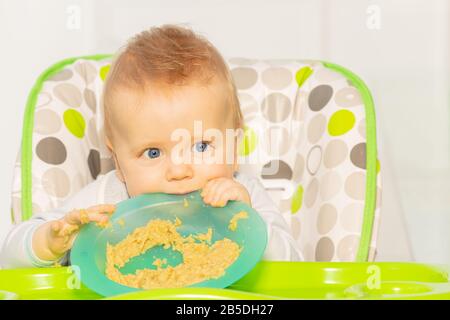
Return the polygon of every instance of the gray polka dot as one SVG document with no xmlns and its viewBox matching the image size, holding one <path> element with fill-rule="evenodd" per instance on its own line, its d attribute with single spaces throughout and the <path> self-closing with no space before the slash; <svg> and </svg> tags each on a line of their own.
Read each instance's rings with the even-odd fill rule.
<svg viewBox="0 0 450 320">
<path fill-rule="evenodd" d="M 88 125 L 88 137 L 92 147 L 97 148 L 99 148 L 99 141 L 96 129 L 96 121 L 95 117 L 92 117 L 89 122 Z"/>
<path fill-rule="evenodd" d="M 318 242 L 316 247 L 315 256 L 315 261 L 322 262 L 326 261 L 330 261 L 333 259 L 334 253 L 334 245 L 331 239 L 327 237 L 322 237 Z"/>
<path fill-rule="evenodd" d="M 353 147 L 350 154 L 350 158 L 353 164 L 357 167 L 362 169 L 366 169 L 366 143 L 359 143 Z"/>
<path fill-rule="evenodd" d="M 75 85 L 67 83 L 63 83 L 56 86 L 55 86 L 53 90 L 53 94 L 60 100 L 68 106 L 73 107 L 80 107 L 80 106 L 82 102 L 82 96 L 80 91 Z"/>
<path fill-rule="evenodd" d="M 61 121 L 61 117 L 54 111 L 49 109 L 41 109 L 36 112 L 35 116 L 34 127 L 34 131 L 40 134 L 47 135 L 53 134 L 59 131 L 62 125 Z"/>
<path fill-rule="evenodd" d="M 306 92 L 298 90 L 297 93 L 295 101 L 294 109 L 292 118 L 295 120 L 300 121 L 304 121 L 306 111 L 308 96 Z"/>
<path fill-rule="evenodd" d="M 289 98 L 283 94 L 279 93 L 272 93 L 266 96 L 262 102 L 261 107 L 262 112 L 265 118 L 269 121 L 276 123 L 284 121 L 288 117 L 291 112 L 292 108 L 291 102 Z"/>
<path fill-rule="evenodd" d="M 280 67 L 273 67 L 263 71 L 261 77 L 262 81 L 269 89 L 276 90 L 280 90 L 285 88 L 290 85 L 293 79 L 292 74 L 289 69 L 284 68 Z"/>
<path fill-rule="evenodd" d="M 348 177 L 347 178 L 345 182 L 345 190 L 348 196 L 356 200 L 364 200 L 365 196 L 365 184 L 366 180 L 364 172 L 354 172 Z"/>
<path fill-rule="evenodd" d="M 94 81 L 94 80 L 97 76 L 97 70 L 90 62 L 86 61 L 79 61 L 74 67 L 75 71 L 83 78 L 86 84 L 87 85 Z"/>
<path fill-rule="evenodd" d="M 88 106 L 94 114 L 96 113 L 96 109 L 97 105 L 96 96 L 95 92 L 91 90 L 86 88 L 84 91 L 84 98 Z"/>
<path fill-rule="evenodd" d="M 346 143 L 342 140 L 331 140 L 327 145 L 325 149 L 324 156 L 324 163 L 325 167 L 330 168 L 334 168 L 338 166 L 340 164 L 346 159 L 348 155 L 348 151 Z"/>
<path fill-rule="evenodd" d="M 319 184 L 317 179 L 315 178 L 313 178 L 307 187 L 304 195 L 305 205 L 309 208 L 311 208 L 314 204 L 317 198 L 318 193 L 319 189 Z"/>
<path fill-rule="evenodd" d="M 48 137 L 43 139 L 37 144 L 36 149 L 36 153 L 39 158 L 43 161 L 49 164 L 56 165 L 62 164 L 66 160 L 67 152 L 64 144 L 58 139 L 54 137 Z"/>
<path fill-rule="evenodd" d="M 316 174 L 320 167 L 322 156 L 322 151 L 320 146 L 316 145 L 311 148 L 308 153 L 307 158 L 307 168 L 308 172 L 312 175 Z"/>
<path fill-rule="evenodd" d="M 49 81 L 63 81 L 68 80 L 73 77 L 73 72 L 69 69 L 65 69 L 55 74 L 47 79 Z"/>
<path fill-rule="evenodd" d="M 305 165 L 305 161 L 302 155 L 301 154 L 297 154 L 296 157 L 294 164 L 293 175 L 293 179 L 295 182 L 299 182 L 302 179 L 304 171 Z"/>
<path fill-rule="evenodd" d="M 50 104 L 53 100 L 53 99 L 52 95 L 46 92 L 41 91 L 37 96 L 37 99 L 35 111 Z"/>
<path fill-rule="evenodd" d="M 335 171 L 330 171 L 325 174 L 321 177 L 320 186 L 320 193 L 322 200 L 327 201 L 331 199 L 339 193 L 339 192 L 342 188 L 342 181 L 338 172 L 339 171 L 333 170 Z"/>
<path fill-rule="evenodd" d="M 62 169 L 54 167 L 46 171 L 42 176 L 41 182 L 44 189 L 47 193 L 51 195 L 59 198 L 63 198 L 69 194 L 70 188 L 70 181 L 66 173 Z"/>
<path fill-rule="evenodd" d="M 291 180 L 293 174 L 292 170 L 289 165 L 285 162 L 281 160 L 273 160 L 263 166 L 261 176 L 264 179 L 284 179 Z"/>
<path fill-rule="evenodd" d="M 341 79 L 342 79 L 342 76 L 338 73 L 333 71 L 326 68 L 318 68 L 314 75 L 316 79 L 320 82 L 327 83 Z"/>
<path fill-rule="evenodd" d="M 258 77 L 256 70 L 246 67 L 238 67 L 231 70 L 232 76 L 237 89 L 244 90 L 245 90 L 250 88 L 256 84 Z"/>
<path fill-rule="evenodd" d="M 100 155 L 98 151 L 93 149 L 91 149 L 88 156 L 88 165 L 91 175 L 94 180 L 96 179 L 101 170 Z"/>
<path fill-rule="evenodd" d="M 319 111 L 327 105 L 333 94 L 333 90 L 331 86 L 327 85 L 319 85 L 312 90 L 309 95 L 308 102 L 309 106 L 312 111 Z"/>
<path fill-rule="evenodd" d="M 363 104 L 362 103 L 362 101 L 361 96 L 359 92 L 356 88 L 352 87 L 345 87 L 336 92 L 335 97 L 335 101 L 338 106 L 345 107 L 352 107 Z"/>
<path fill-rule="evenodd" d="M 311 144 L 315 144 L 321 139 L 325 132 L 327 121 L 325 116 L 321 114 L 317 114 L 314 118 L 310 120 L 308 125 L 307 132 L 307 136 L 308 140 Z"/>
<path fill-rule="evenodd" d="M 275 126 L 267 129 L 265 133 L 265 141 L 264 145 L 268 154 L 274 157 L 278 157 L 282 156 L 287 153 L 291 144 L 290 136 L 288 130 L 283 127 Z"/>
<path fill-rule="evenodd" d="M 317 229 L 320 235 L 321 234 L 325 234 L 331 231 L 334 227 L 336 225 L 337 219 L 338 214 L 336 208 L 332 205 L 327 203 L 323 205 L 322 205 L 319 211 L 318 217 L 317 220 Z"/>
</svg>

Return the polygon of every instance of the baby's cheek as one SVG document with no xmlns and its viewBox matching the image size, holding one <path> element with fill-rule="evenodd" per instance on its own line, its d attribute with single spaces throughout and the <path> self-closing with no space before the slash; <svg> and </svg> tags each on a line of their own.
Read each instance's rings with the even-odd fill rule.
<svg viewBox="0 0 450 320">
<path fill-rule="evenodd" d="M 212 165 L 207 165 L 199 166 L 197 169 L 198 174 L 206 181 L 212 180 L 212 179 L 224 177 L 225 178 L 230 178 L 230 180 L 233 176 L 233 170 L 232 166 L 224 164 L 216 164 Z"/>
<path fill-rule="evenodd" d="M 152 174 L 150 174 L 156 170 L 147 170 L 147 172 L 138 172 L 128 176 L 127 178 L 126 185 L 129 196 L 137 196 L 146 193 L 157 192 L 161 191 L 162 184 L 160 180 L 161 178 Z"/>
</svg>

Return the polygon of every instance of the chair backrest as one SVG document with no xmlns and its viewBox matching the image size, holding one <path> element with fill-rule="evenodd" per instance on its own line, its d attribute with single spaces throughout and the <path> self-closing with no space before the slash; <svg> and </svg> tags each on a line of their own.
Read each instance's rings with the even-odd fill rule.
<svg viewBox="0 0 450 320">
<path fill-rule="evenodd" d="M 359 78 L 344 68 L 326 62 L 295 60 L 255 60 L 231 57 L 228 61 L 237 88 L 246 126 L 244 139 L 239 149 L 240 170 L 258 177 L 278 206 L 307 261 L 365 261 L 374 259 L 380 206 L 381 184 L 377 154 L 374 107 L 369 91 Z M 115 168 L 103 139 L 103 112 L 100 100 L 103 83 L 111 62 L 111 56 L 100 55 L 63 60 L 51 67 L 40 76 L 30 94 L 25 114 L 22 142 L 15 169 L 12 199 L 12 215 L 14 224 L 27 219 L 35 213 L 55 208 L 98 176 Z"/>
</svg>

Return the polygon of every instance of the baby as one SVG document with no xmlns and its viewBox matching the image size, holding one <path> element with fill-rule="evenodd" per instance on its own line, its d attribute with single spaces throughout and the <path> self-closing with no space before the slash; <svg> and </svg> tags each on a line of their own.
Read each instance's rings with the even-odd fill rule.
<svg viewBox="0 0 450 320">
<path fill-rule="evenodd" d="M 140 33 L 129 41 L 126 47 L 119 51 L 105 81 L 103 96 L 105 142 L 114 159 L 115 169 L 97 179 L 69 199 L 57 210 L 36 215 L 28 221 L 15 226 L 8 235 L 0 255 L 1 266 L 8 268 L 68 264 L 68 253 L 78 232 L 83 225 L 90 222 L 106 224 L 110 213 L 114 212 L 116 203 L 144 193 L 160 192 L 172 194 L 185 194 L 199 189 L 204 202 L 212 206 L 225 206 L 229 200 L 242 201 L 255 209 L 267 224 L 268 242 L 263 260 L 301 260 L 301 256 L 285 222 L 258 179 L 238 172 L 237 157 L 237 146 L 243 134 L 230 135 L 229 131 L 242 133 L 243 119 L 231 74 L 222 57 L 210 42 L 188 29 L 171 25 L 165 25 Z"/>
</svg>

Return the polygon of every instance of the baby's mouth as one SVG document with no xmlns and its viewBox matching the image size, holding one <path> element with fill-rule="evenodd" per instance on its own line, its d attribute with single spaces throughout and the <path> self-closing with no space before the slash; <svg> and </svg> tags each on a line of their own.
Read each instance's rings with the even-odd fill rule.
<svg viewBox="0 0 450 320">
<path fill-rule="evenodd" d="M 201 188 L 188 188 L 182 189 L 184 188 L 178 188 L 180 189 L 169 191 L 171 192 L 166 192 L 169 194 L 174 194 L 181 195 L 190 193 L 200 189 Z"/>
</svg>

